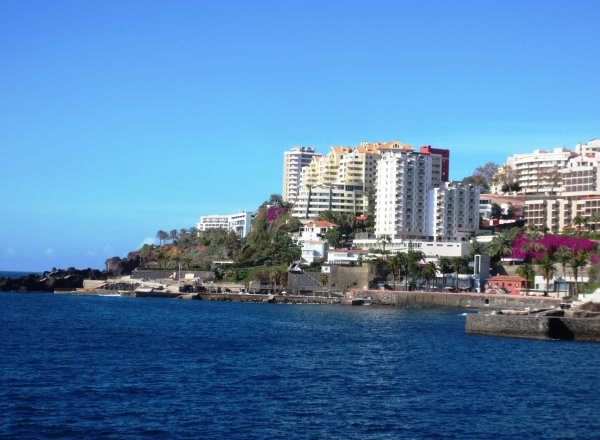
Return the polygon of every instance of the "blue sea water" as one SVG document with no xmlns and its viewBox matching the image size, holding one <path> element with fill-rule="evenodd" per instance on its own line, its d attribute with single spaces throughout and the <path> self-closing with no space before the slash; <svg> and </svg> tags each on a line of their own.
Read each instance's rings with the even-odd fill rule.
<svg viewBox="0 0 600 440">
<path fill-rule="evenodd" d="M 598 376 L 600 344 L 509 339 L 465 335 L 463 310 L 445 310 L 309 305 L 250 304 L 21 293 L 1 293 L 0 302 L 0 436 L 4 438 L 247 438 L 251 439 L 324 438 L 394 439 L 399 438 L 598 438 L 600 431 Z"/>
<path fill-rule="evenodd" d="M 0 271 L 0 278 L 4 277 L 5 278 L 10 278 L 14 279 L 33 274 L 39 275 L 41 273 L 37 272 L 33 272 L 13 271 Z"/>
</svg>

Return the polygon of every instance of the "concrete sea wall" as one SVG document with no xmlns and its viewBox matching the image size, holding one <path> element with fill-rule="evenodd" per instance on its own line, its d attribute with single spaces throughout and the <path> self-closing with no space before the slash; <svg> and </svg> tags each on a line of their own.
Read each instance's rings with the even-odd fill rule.
<svg viewBox="0 0 600 440">
<path fill-rule="evenodd" d="M 521 309 L 528 308 L 552 308 L 559 305 L 561 301 L 557 298 L 541 297 L 533 297 L 469 293 L 416 292 L 394 291 L 352 290 L 346 294 L 346 302 L 350 303 L 354 300 L 365 300 L 372 303 L 399 306 L 436 307 L 461 308 L 486 308 L 495 309 L 506 308 Z"/>
<path fill-rule="evenodd" d="M 600 318 L 580 318 L 534 315 L 492 315 L 479 313 L 467 315 L 466 326 L 466 333 L 472 334 L 521 338 L 544 339 L 562 339 L 595 342 L 600 342 Z"/>
</svg>

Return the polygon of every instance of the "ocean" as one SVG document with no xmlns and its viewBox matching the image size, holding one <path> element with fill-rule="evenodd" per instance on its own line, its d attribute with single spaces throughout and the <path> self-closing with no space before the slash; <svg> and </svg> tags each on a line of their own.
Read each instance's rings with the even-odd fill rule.
<svg viewBox="0 0 600 440">
<path fill-rule="evenodd" d="M 42 273 L 38 272 L 33 272 L 13 271 L 0 271 L 0 278 L 4 277 L 5 278 L 9 278 L 14 279 L 22 277 L 27 275 L 34 274 L 38 275 Z"/>
<path fill-rule="evenodd" d="M 509 439 L 526 437 L 566 439 L 597 438 L 600 429 L 598 381 L 600 345 L 588 343 L 510 339 L 466 335 L 464 310 L 237 303 L 23 293 L 0 293 L 0 438 L 126 438 L 358 439 L 439 438 L 461 439 L 480 438 Z"/>
</svg>

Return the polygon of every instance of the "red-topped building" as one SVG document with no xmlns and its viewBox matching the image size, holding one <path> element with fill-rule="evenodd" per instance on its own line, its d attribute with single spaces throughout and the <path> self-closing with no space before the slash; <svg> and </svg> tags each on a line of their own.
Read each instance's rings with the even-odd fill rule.
<svg viewBox="0 0 600 440">
<path fill-rule="evenodd" d="M 449 181 L 449 170 L 450 150 L 444 149 L 433 148 L 430 146 L 420 146 L 420 153 L 425 154 L 434 154 L 442 156 L 442 169 L 441 171 L 442 181 L 446 182 Z"/>
</svg>

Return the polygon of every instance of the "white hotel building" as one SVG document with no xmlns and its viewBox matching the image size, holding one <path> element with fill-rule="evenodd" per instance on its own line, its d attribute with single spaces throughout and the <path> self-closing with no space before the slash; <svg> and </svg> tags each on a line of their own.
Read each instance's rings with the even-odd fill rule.
<svg viewBox="0 0 600 440">
<path fill-rule="evenodd" d="M 197 226 L 198 231 L 202 232 L 211 229 L 224 229 L 230 231 L 234 231 L 239 238 L 245 237 L 250 231 L 252 221 L 254 217 L 254 214 L 249 212 L 244 211 L 239 213 L 227 215 L 213 215 L 201 216 Z"/>
<path fill-rule="evenodd" d="M 412 248 L 424 251 L 427 256 L 446 256 L 461 255 L 465 253 L 468 240 L 476 234 L 479 226 L 479 187 L 459 182 L 443 182 L 438 167 L 433 167 L 439 160 L 437 156 L 404 150 L 388 150 L 382 152 L 377 171 L 375 222 L 375 237 L 364 240 L 355 240 L 355 245 L 359 244 L 364 247 L 376 247 L 382 240 L 386 240 L 387 249 L 394 251 Z"/>
<path fill-rule="evenodd" d="M 314 148 L 310 147 L 298 146 L 299 147 L 294 147 L 289 151 L 284 152 L 283 185 L 282 198 L 284 202 L 295 203 L 299 192 L 302 169 L 310 164 L 313 157 L 320 157 L 321 155 L 316 153 Z"/>
</svg>

